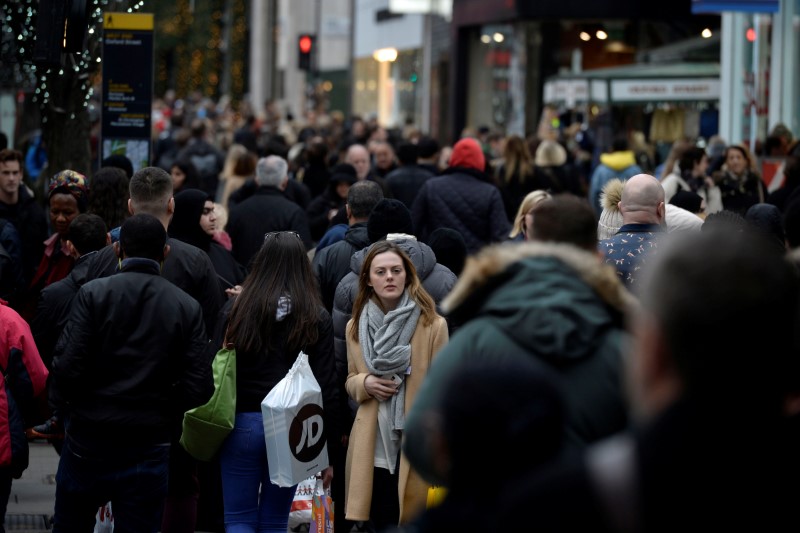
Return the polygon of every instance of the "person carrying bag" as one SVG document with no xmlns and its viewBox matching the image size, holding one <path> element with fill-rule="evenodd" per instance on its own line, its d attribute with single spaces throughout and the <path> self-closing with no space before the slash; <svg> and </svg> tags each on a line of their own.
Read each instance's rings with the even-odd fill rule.
<svg viewBox="0 0 800 533">
<path fill-rule="evenodd" d="M 229 532 L 250 531 L 286 532 L 289 514 L 295 492 L 295 478 L 290 486 L 277 486 L 270 481 L 270 473 L 274 468 L 272 457 L 268 456 L 261 405 L 264 399 L 287 375 L 302 351 L 308 356 L 308 364 L 321 390 L 321 416 L 324 421 L 321 435 L 316 425 L 319 421 L 311 416 L 307 429 L 313 433 L 315 447 L 327 445 L 327 435 L 336 435 L 338 397 L 337 393 L 331 318 L 322 305 L 317 291 L 308 289 L 317 283 L 303 244 L 294 232 L 275 232 L 267 234 L 250 267 L 250 272 L 243 283 L 241 294 L 227 304 L 227 340 L 236 346 L 236 405 L 233 429 L 220 448 L 220 461 L 223 491 L 225 529 Z M 303 477 L 322 471 L 323 484 L 328 487 L 334 471 L 325 462 Z"/>
</svg>

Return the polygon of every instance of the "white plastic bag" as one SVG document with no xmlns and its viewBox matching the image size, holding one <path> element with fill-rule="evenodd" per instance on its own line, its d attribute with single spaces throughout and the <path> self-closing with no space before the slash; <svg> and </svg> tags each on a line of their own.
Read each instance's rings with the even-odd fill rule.
<svg viewBox="0 0 800 533">
<path fill-rule="evenodd" d="M 93 533 L 113 533 L 114 529 L 114 520 L 111 502 L 107 502 L 104 506 L 100 507 L 96 516 L 96 522 Z"/>
<path fill-rule="evenodd" d="M 294 364 L 287 374 L 267 395 L 261 405 L 271 483 L 283 487 L 290 487 L 329 466 L 326 443 L 324 437 L 323 407 L 321 389 L 309 365 L 307 354 L 300 352 Z"/>
<path fill-rule="evenodd" d="M 303 524 L 310 524 L 312 517 L 312 502 L 316 485 L 316 476 L 312 476 L 300 482 L 297 486 L 292 504 L 290 510 L 288 524 L 289 528 L 295 528 Z"/>
</svg>

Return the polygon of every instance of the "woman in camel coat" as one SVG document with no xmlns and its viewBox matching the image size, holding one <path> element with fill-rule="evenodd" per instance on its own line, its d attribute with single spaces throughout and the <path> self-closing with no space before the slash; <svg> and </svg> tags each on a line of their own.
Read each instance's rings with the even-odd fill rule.
<svg viewBox="0 0 800 533">
<path fill-rule="evenodd" d="M 359 291 L 347 329 L 348 374 L 346 388 L 349 396 L 359 404 L 347 451 L 345 512 L 347 520 L 360 521 L 372 520 L 376 530 L 411 520 L 424 509 L 429 485 L 412 470 L 400 447 L 404 417 L 410 410 L 417 392 L 435 355 L 448 341 L 446 321 L 436 313 L 434 302 L 421 286 L 412 262 L 399 247 L 388 241 L 379 241 L 368 251 L 359 278 Z"/>
</svg>

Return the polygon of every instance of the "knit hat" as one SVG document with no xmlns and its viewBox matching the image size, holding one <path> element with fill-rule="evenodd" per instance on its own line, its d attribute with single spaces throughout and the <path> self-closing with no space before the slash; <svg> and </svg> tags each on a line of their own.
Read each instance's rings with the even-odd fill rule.
<svg viewBox="0 0 800 533">
<path fill-rule="evenodd" d="M 483 172 L 485 169 L 485 160 L 484 155 L 479 143 L 474 138 L 465 138 L 460 140 L 454 145 L 452 153 L 449 160 L 450 167 L 462 167 L 474 169 Z"/>
<path fill-rule="evenodd" d="M 618 208 L 618 204 L 621 199 L 622 192 L 624 185 L 623 181 L 616 179 L 612 179 L 603 187 L 600 199 L 603 209 L 598 224 L 597 234 L 598 240 L 603 240 L 612 237 L 619 229 L 623 224 L 622 215 Z"/>
<path fill-rule="evenodd" d="M 357 171 L 351 164 L 343 163 L 335 166 L 331 171 L 331 176 L 329 182 L 334 183 L 343 182 L 352 185 L 357 181 Z"/>
<path fill-rule="evenodd" d="M 428 239 L 428 244 L 435 254 L 437 262 L 449 268 L 456 276 L 460 275 L 464 265 L 467 254 L 467 248 L 463 236 L 459 232 L 449 228 L 438 228 L 431 233 Z"/>
<path fill-rule="evenodd" d="M 744 218 L 751 224 L 758 233 L 773 240 L 783 247 L 786 237 L 781 213 L 778 207 L 765 203 L 752 205 L 747 211 Z"/>
<path fill-rule="evenodd" d="M 413 226 L 410 212 L 406 206 L 398 200 L 394 199 L 383 199 L 374 207 L 368 219 L 367 226 L 367 232 L 370 243 L 374 243 L 382 239 L 389 233 L 402 233 L 413 234 Z"/>
<path fill-rule="evenodd" d="M 669 201 L 669 204 L 674 205 L 693 213 L 699 213 L 702 202 L 702 197 L 694 192 L 683 190 L 679 190 L 675 194 Z"/>
<path fill-rule="evenodd" d="M 55 175 L 50 181 L 48 189 L 48 199 L 55 194 L 71 194 L 76 200 L 80 211 L 85 212 L 88 201 L 89 187 L 85 176 L 73 170 L 63 170 Z"/>
</svg>

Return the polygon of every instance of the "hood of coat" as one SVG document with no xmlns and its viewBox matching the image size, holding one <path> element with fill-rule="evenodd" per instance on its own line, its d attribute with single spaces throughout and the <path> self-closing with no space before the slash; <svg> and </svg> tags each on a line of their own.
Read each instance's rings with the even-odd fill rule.
<svg viewBox="0 0 800 533">
<path fill-rule="evenodd" d="M 420 281 L 425 280 L 432 272 L 437 262 L 435 254 L 431 248 L 426 244 L 418 241 L 411 236 L 406 236 L 398 238 L 400 234 L 389 234 L 395 238 L 390 239 L 407 253 L 415 267 Z M 354 253 L 351 258 L 350 266 L 352 271 L 358 276 L 367 253 L 369 252 L 370 246 Z"/>
<path fill-rule="evenodd" d="M 483 172 L 485 168 L 485 158 L 480 145 L 475 139 L 469 138 L 465 138 L 458 141 L 454 146 L 449 162 L 449 167 L 458 167 L 469 168 Z"/>
<path fill-rule="evenodd" d="M 621 171 L 636 164 L 634 152 L 630 151 L 620 151 L 600 155 L 600 162 L 604 165 L 615 171 Z"/>
<path fill-rule="evenodd" d="M 590 356 L 597 347 L 597 342 L 607 330 L 625 328 L 625 318 L 638 307 L 638 302 L 621 283 L 613 268 L 600 262 L 596 255 L 565 244 L 531 242 L 520 244 L 502 244 L 489 247 L 469 259 L 456 285 L 442 304 L 442 310 L 458 323 L 463 324 L 476 317 L 486 318 L 521 346 L 556 364 L 560 361 L 581 359 Z"/>
</svg>

